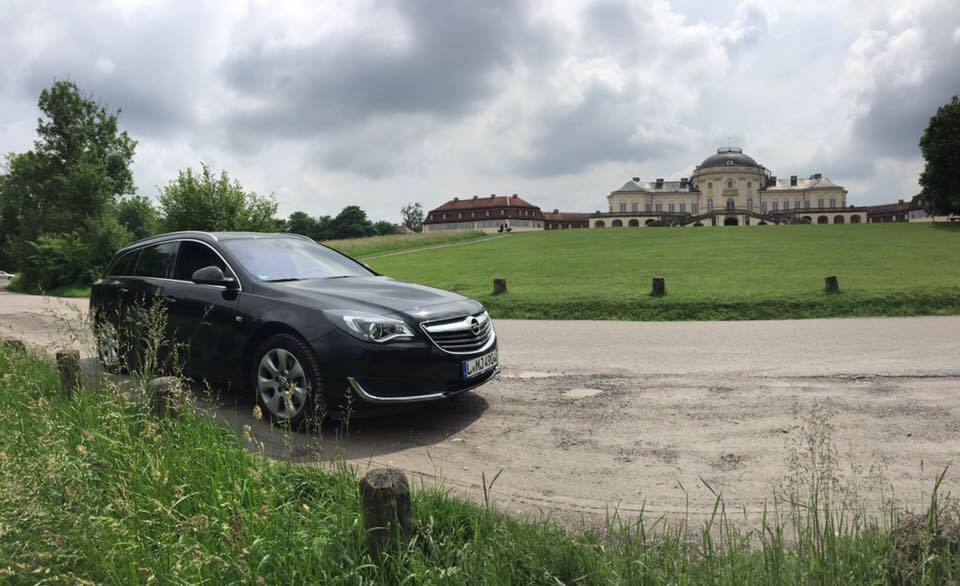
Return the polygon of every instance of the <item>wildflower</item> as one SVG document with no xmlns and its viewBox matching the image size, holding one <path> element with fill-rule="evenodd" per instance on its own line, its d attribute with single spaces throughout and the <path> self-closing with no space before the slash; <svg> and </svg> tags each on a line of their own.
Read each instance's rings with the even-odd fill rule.
<svg viewBox="0 0 960 586">
<path fill-rule="evenodd" d="M 251 426 L 246 424 L 242 427 L 242 434 L 245 441 L 250 442 L 254 441 L 254 438 Z"/>
<path fill-rule="evenodd" d="M 310 507 L 305 503 L 302 503 L 302 507 L 305 512 L 309 512 L 310 511 Z"/>
<path fill-rule="evenodd" d="M 258 405 L 253 408 L 253 414 L 254 418 L 258 420 L 258 421 L 262 419 L 263 416 L 262 411 L 259 405 Z"/>
<path fill-rule="evenodd" d="M 81 444 L 77 444 L 76 449 L 77 453 L 82 456 L 82 455 L 86 454 L 86 448 Z"/>
</svg>

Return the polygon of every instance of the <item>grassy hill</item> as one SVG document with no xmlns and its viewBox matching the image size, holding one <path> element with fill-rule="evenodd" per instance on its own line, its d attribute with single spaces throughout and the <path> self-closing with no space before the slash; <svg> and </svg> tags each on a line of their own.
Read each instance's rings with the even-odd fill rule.
<svg viewBox="0 0 960 586">
<path fill-rule="evenodd" d="M 681 229 L 604 229 L 524 233 L 485 242 L 373 259 L 368 263 L 382 274 L 453 290 L 482 300 L 497 317 L 581 319 L 764 319 L 836 316 L 960 314 L 960 226 L 937 224 L 866 224 L 862 225 L 793 226 Z M 649 297 L 652 276 L 666 277 L 667 297 Z M 825 275 L 837 275 L 842 292 L 831 296 L 823 293 Z M 507 278 L 509 294 L 492 297 L 492 278 Z"/>
</svg>

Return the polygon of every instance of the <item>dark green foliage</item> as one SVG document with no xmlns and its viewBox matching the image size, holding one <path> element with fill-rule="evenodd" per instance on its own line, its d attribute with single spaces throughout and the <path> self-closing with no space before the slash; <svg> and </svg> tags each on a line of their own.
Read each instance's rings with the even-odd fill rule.
<svg viewBox="0 0 960 586">
<path fill-rule="evenodd" d="M 960 214 L 960 99 L 955 95 L 949 103 L 939 108 L 937 112 L 931 119 L 920 141 L 921 152 L 926 162 L 925 168 L 920 177 L 922 189 L 921 195 L 926 208 L 931 212 L 937 214 Z"/>
<path fill-rule="evenodd" d="M 376 235 L 384 236 L 386 235 L 397 234 L 397 229 L 390 221 L 381 220 L 373 223 L 373 229 Z"/>
<path fill-rule="evenodd" d="M 424 212 L 422 206 L 419 202 L 416 202 L 402 207 L 401 212 L 404 226 L 416 232 L 420 232 L 423 230 Z"/>
<path fill-rule="evenodd" d="M 123 199 L 116 204 L 115 211 L 117 219 L 130 233 L 133 240 L 139 240 L 158 233 L 159 229 L 159 222 L 157 210 L 150 199 L 142 196 L 134 196 Z"/>
<path fill-rule="evenodd" d="M 306 236 L 317 241 L 326 240 L 332 237 L 332 219 L 328 216 L 323 216 L 315 218 L 302 211 L 296 211 L 291 214 L 285 224 L 285 231 Z"/>
<path fill-rule="evenodd" d="M 344 208 L 333 220 L 332 233 L 332 238 L 337 239 L 365 237 L 375 235 L 375 231 L 371 222 L 367 217 L 366 212 L 356 205 L 352 205 Z"/>
<path fill-rule="evenodd" d="M 224 170 L 218 177 L 206 164 L 202 163 L 199 174 L 191 168 L 180 172 L 178 176 L 162 189 L 158 198 L 160 215 L 161 231 L 166 232 L 183 230 L 276 232 L 282 228 L 282 223 L 275 218 L 277 203 L 273 197 L 262 197 L 253 192 L 246 192 L 236 180 L 232 181 Z"/>
<path fill-rule="evenodd" d="M 119 195 L 134 192 L 131 166 L 136 143 L 124 132 L 119 132 L 116 113 L 109 112 L 81 92 L 74 82 L 60 81 L 42 91 L 38 103 L 41 112 L 34 149 L 25 153 L 8 155 L 5 172 L 0 178 L 0 239 L 5 256 L 24 274 L 23 284 L 30 287 L 38 285 L 33 275 L 39 275 L 39 266 L 49 264 L 44 252 L 63 247 L 72 239 L 75 246 L 77 231 L 82 227 L 89 229 L 91 218 L 106 218 Z M 97 265 L 106 262 L 92 251 L 62 251 L 54 256 L 75 255 L 94 259 Z M 49 281 L 61 284 L 68 282 L 52 274 Z M 43 234 L 47 241 L 38 240 Z"/>
</svg>

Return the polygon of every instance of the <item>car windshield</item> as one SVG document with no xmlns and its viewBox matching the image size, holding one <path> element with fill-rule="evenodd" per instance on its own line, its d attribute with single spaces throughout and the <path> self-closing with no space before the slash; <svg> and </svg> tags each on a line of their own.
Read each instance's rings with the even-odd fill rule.
<svg viewBox="0 0 960 586">
<path fill-rule="evenodd" d="M 286 281 L 340 277 L 370 276 L 375 274 L 359 263 L 334 251 L 307 240 L 292 238 L 247 238 L 223 241 L 223 243 L 246 269 L 262 281 Z"/>
</svg>

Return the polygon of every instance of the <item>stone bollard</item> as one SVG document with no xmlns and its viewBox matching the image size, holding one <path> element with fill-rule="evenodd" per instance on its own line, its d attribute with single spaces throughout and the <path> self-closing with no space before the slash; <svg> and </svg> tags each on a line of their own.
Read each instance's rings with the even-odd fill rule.
<svg viewBox="0 0 960 586">
<path fill-rule="evenodd" d="M 4 338 L 0 340 L 0 345 L 9 349 L 15 352 L 21 353 L 25 353 L 26 349 L 25 345 L 21 340 L 12 338 Z"/>
<path fill-rule="evenodd" d="M 507 286 L 506 279 L 499 278 L 495 278 L 493 282 L 493 295 L 498 295 L 502 294 L 507 293 Z"/>
<path fill-rule="evenodd" d="M 838 279 L 836 276 L 827 276 L 825 279 L 825 293 L 835 293 L 839 292 L 839 288 Z"/>
<path fill-rule="evenodd" d="M 367 533 L 367 545 L 372 555 L 376 556 L 386 549 L 396 536 L 403 541 L 393 545 L 400 546 L 406 543 L 412 535 L 412 510 L 408 481 L 401 470 L 387 468 L 371 470 L 360 482 L 360 490 L 362 502 L 364 527 Z"/>
<path fill-rule="evenodd" d="M 179 378 L 171 376 L 165 376 L 152 379 L 148 384 L 147 392 L 151 415 L 158 417 L 178 417 L 181 413 L 183 405 L 183 388 Z"/>
<path fill-rule="evenodd" d="M 66 392 L 68 396 L 79 390 L 82 379 L 82 374 L 79 351 L 72 349 L 62 349 L 56 353 L 56 362 L 61 382 L 62 387 Z"/>
<path fill-rule="evenodd" d="M 666 295 L 665 283 L 665 279 L 661 277 L 654 277 L 652 280 L 652 290 L 650 295 L 654 297 L 661 297 Z"/>
</svg>

